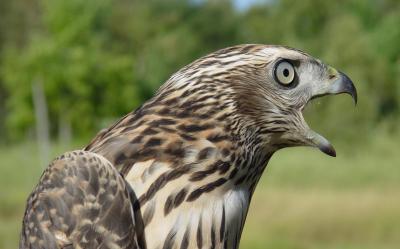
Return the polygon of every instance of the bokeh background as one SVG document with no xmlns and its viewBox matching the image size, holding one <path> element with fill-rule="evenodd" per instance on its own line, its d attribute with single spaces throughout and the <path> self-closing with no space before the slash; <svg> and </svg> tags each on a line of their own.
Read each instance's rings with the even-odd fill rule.
<svg viewBox="0 0 400 249">
<path fill-rule="evenodd" d="M 295 148 L 282 150 L 273 157 L 256 191 L 242 238 L 241 249 L 307 249 L 311 248 L 344 249 L 396 249 L 400 243 L 400 0 L 333 1 L 311 0 L 294 1 L 282 0 L 223 1 L 189 0 L 185 1 L 85 0 L 0 0 L 0 249 L 16 248 L 26 199 L 47 163 L 58 154 L 64 151 L 83 147 L 101 129 L 106 127 L 150 97 L 157 88 L 175 71 L 199 57 L 220 48 L 242 43 L 282 44 L 301 49 L 348 74 L 356 84 L 359 94 L 359 104 L 355 109 L 349 96 L 328 97 L 314 101 L 306 108 L 306 118 L 312 127 L 330 139 L 338 153 L 338 158 L 329 158 L 315 149 Z"/>
</svg>

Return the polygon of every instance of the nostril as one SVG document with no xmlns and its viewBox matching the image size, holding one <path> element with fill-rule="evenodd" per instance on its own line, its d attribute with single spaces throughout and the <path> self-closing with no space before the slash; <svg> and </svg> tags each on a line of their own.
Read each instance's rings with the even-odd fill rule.
<svg viewBox="0 0 400 249">
<path fill-rule="evenodd" d="M 330 76 L 329 74 L 329 79 L 333 79 L 337 76 L 333 74 L 332 74 Z"/>
</svg>

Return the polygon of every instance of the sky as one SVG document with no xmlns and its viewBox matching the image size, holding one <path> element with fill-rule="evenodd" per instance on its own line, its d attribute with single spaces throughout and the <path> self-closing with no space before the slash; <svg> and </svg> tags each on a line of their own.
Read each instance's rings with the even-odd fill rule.
<svg viewBox="0 0 400 249">
<path fill-rule="evenodd" d="M 240 11 L 245 11 L 254 5 L 261 4 L 268 2 L 272 2 L 272 0 L 232 0 L 234 7 Z"/>
</svg>

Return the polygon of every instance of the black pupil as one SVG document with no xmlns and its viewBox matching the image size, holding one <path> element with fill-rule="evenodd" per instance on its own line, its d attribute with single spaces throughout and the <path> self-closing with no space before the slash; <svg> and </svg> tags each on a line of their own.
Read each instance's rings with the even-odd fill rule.
<svg viewBox="0 0 400 249">
<path fill-rule="evenodd" d="M 286 77 L 290 76 L 289 75 L 289 70 L 287 68 L 283 70 L 283 75 Z"/>
</svg>

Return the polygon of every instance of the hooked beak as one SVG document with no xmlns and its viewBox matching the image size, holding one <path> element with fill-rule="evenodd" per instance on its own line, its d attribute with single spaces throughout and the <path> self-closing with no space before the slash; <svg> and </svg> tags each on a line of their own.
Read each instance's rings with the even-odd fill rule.
<svg viewBox="0 0 400 249">
<path fill-rule="evenodd" d="M 343 93 L 347 93 L 347 94 L 351 95 L 355 105 L 356 105 L 358 100 L 357 93 L 356 89 L 352 81 L 348 76 L 341 72 L 337 72 L 337 76 L 335 76 L 336 79 L 326 87 L 323 91 L 318 93 L 313 96 L 312 96 L 310 100 L 324 96 L 329 95 L 335 95 Z"/>
<path fill-rule="evenodd" d="M 337 72 L 333 82 L 330 82 L 323 90 L 323 91 L 313 96 L 311 99 L 327 95 L 334 95 L 338 94 L 345 93 L 349 94 L 353 99 L 356 106 L 357 102 L 357 92 L 355 87 L 353 83 L 348 76 L 341 72 L 338 72 L 335 70 Z M 334 148 L 327 139 L 315 132 L 310 129 L 307 135 L 307 139 L 310 145 L 319 148 L 323 152 L 329 156 L 336 157 L 336 152 Z"/>
<path fill-rule="evenodd" d="M 328 93 L 329 94 L 337 94 L 346 93 L 350 95 L 353 99 L 355 106 L 357 103 L 357 92 L 355 87 L 353 83 L 349 77 L 343 73 L 342 72 L 338 72 L 338 79 L 334 81 L 330 90 Z"/>
</svg>

